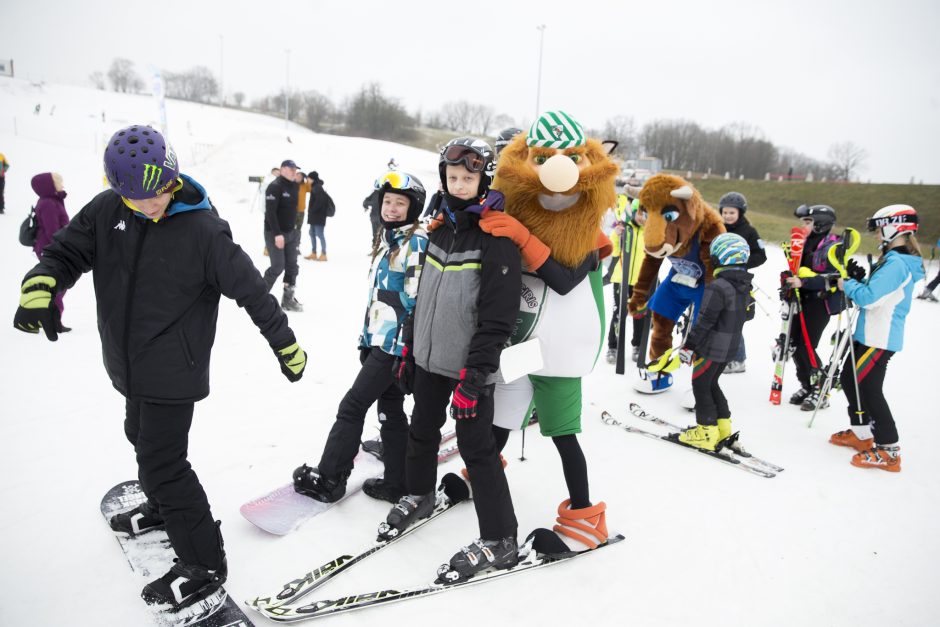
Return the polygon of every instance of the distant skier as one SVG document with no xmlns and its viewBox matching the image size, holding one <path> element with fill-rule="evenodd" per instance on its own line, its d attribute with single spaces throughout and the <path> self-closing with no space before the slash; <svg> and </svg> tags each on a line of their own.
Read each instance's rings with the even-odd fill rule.
<svg viewBox="0 0 940 627">
<path fill-rule="evenodd" d="M 909 205 L 891 205 L 878 210 L 868 221 L 868 230 L 875 232 L 882 254 L 866 281 L 864 269 L 852 259 L 847 264 L 848 279 L 838 281 L 838 285 L 861 309 L 853 335 L 855 364 L 848 362 L 841 372 L 841 386 L 848 402 L 848 412 L 851 428 L 831 435 L 830 442 L 836 445 L 852 447 L 858 451 L 850 460 L 853 466 L 879 468 L 893 473 L 901 470 L 899 439 L 894 419 L 883 393 L 883 387 L 888 361 L 903 348 L 904 324 L 910 309 L 915 284 L 925 276 L 921 254 L 915 235 L 918 228 L 918 214 Z M 856 388 L 861 401 L 860 408 L 856 400 Z"/>
<path fill-rule="evenodd" d="M 695 402 L 696 426 L 687 429 L 678 435 L 679 442 L 698 448 L 714 451 L 722 441 L 732 435 L 730 407 L 719 385 L 718 380 L 742 341 L 742 331 L 746 316 L 748 299 L 753 275 L 746 271 L 750 253 L 748 242 L 738 234 L 724 233 L 714 239 L 709 248 L 714 268 L 714 280 L 705 287 L 699 313 L 680 351 L 680 360 L 693 366 L 692 385 Z"/>
<path fill-rule="evenodd" d="M 292 382 L 301 379 L 307 360 L 283 314 L 249 257 L 233 241 L 228 224 L 219 217 L 203 186 L 179 171 L 176 154 L 159 132 L 141 124 L 116 131 L 105 150 L 104 167 L 111 187 L 91 200 L 44 250 L 39 263 L 25 277 L 13 326 L 20 330 L 37 334 L 41 327 L 50 341 L 57 341 L 58 311 L 53 304 L 56 292 L 72 286 L 87 270 L 93 273 L 104 364 L 113 386 L 126 398 L 125 435 L 135 448 L 140 484 L 149 500 L 135 509 L 112 517 L 111 528 L 133 536 L 164 527 L 178 560 L 166 574 L 144 586 L 142 596 L 148 604 L 168 604 L 178 609 L 193 604 L 216 591 L 227 579 L 227 564 L 218 522 L 214 522 L 206 495 L 187 458 L 189 432 L 196 402 L 209 394 L 209 366 L 221 294 L 228 296 L 246 310 L 275 353 L 284 375 Z"/>
<path fill-rule="evenodd" d="M 385 469 L 383 478 L 366 480 L 362 490 L 371 497 L 395 503 L 405 494 L 405 455 L 408 433 L 408 423 L 404 408 L 404 395 L 397 385 L 392 363 L 406 351 L 399 336 L 402 324 L 413 309 L 428 241 L 426 231 L 417 222 L 426 197 L 425 188 L 416 177 L 402 171 L 390 171 L 379 179 L 379 202 L 384 230 L 381 240 L 376 242 L 372 252 L 372 265 L 369 275 L 369 300 L 359 341 L 361 370 L 338 407 L 337 414 L 317 467 L 301 466 L 294 473 L 294 490 L 323 502 L 335 502 L 345 494 L 347 478 L 352 471 L 368 409 L 376 402 L 379 415 Z"/>
<path fill-rule="evenodd" d="M 34 176 L 31 181 L 31 185 L 35 193 L 40 197 L 35 207 L 37 229 L 33 250 L 37 257 L 41 260 L 44 248 L 53 241 L 53 234 L 68 224 L 69 218 L 63 202 L 67 195 L 65 191 L 62 176 L 57 173 L 50 173 L 46 172 Z M 61 321 L 64 310 L 63 300 L 66 289 L 59 289 L 54 299 L 59 316 L 56 331 L 60 333 L 70 332 L 71 328 L 64 326 Z"/>
</svg>

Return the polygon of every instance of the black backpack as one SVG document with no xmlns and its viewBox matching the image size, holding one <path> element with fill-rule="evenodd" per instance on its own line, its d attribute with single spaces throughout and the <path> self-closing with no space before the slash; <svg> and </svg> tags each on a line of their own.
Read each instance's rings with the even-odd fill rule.
<svg viewBox="0 0 940 627">
<path fill-rule="evenodd" d="M 20 227 L 19 234 L 19 241 L 23 246 L 32 247 L 34 246 L 36 240 L 38 228 L 35 211 L 35 207 L 31 207 L 29 215 L 25 218 Z"/>
</svg>

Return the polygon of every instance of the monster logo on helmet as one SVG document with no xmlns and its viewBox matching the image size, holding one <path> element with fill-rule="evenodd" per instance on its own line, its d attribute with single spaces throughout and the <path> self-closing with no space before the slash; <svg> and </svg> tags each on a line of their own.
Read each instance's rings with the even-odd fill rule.
<svg viewBox="0 0 940 627">
<path fill-rule="evenodd" d="M 133 125 L 117 131 L 109 141 L 104 153 L 104 166 L 107 179 L 113 191 L 130 200 L 138 200 L 157 197 L 177 185 L 179 174 L 178 162 L 174 151 L 162 134 L 149 126 L 141 125 Z"/>
</svg>

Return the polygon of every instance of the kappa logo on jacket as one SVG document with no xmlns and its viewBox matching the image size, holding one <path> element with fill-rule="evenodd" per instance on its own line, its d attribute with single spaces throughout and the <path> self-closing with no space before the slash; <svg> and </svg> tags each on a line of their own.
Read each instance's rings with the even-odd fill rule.
<svg viewBox="0 0 940 627">
<path fill-rule="evenodd" d="M 125 221 L 122 219 L 117 222 L 113 228 L 115 230 L 127 231 L 126 230 L 126 226 Z"/>
</svg>

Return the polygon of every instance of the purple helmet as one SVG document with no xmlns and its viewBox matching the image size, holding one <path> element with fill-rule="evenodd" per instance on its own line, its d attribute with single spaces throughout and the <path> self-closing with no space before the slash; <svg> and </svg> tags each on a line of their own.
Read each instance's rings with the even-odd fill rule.
<svg viewBox="0 0 940 627">
<path fill-rule="evenodd" d="M 153 198 L 167 191 L 173 187 L 179 174 L 179 169 L 176 155 L 171 146 L 159 132 L 149 126 L 141 125 L 133 125 L 117 131 L 110 139 L 104 153 L 104 165 L 106 176 L 111 187 L 115 192 L 131 200 Z"/>
</svg>

